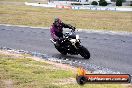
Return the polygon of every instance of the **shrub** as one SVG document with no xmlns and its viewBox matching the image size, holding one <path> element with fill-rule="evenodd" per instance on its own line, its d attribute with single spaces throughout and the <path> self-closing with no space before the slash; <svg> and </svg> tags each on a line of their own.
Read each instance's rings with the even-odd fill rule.
<svg viewBox="0 0 132 88">
<path fill-rule="evenodd" d="M 100 0 L 99 3 L 100 6 L 107 6 L 108 3 L 104 0 Z"/>
<path fill-rule="evenodd" d="M 122 2 L 124 1 L 120 0 L 116 0 L 116 6 L 122 6 Z"/>
<path fill-rule="evenodd" d="M 71 5 L 90 5 L 86 3 L 87 4 L 77 3 L 71 3 Z"/>
<path fill-rule="evenodd" d="M 94 1 L 90 4 L 93 5 L 98 5 L 98 2 L 96 1 Z"/>
</svg>

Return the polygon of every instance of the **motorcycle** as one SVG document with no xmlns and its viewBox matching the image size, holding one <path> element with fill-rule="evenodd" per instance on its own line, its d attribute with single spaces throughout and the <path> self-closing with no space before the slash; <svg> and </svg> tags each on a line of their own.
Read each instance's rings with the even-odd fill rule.
<svg viewBox="0 0 132 88">
<path fill-rule="evenodd" d="M 81 42 L 79 37 L 80 36 L 76 34 L 75 31 L 70 31 L 72 32 L 67 32 L 62 35 L 64 36 L 63 39 L 62 38 L 59 44 L 59 46 L 57 46 L 55 41 L 52 39 L 50 39 L 52 43 L 53 43 L 55 47 L 61 54 L 65 55 L 69 54 L 73 55 L 77 55 L 80 54 L 83 58 L 88 59 L 90 58 L 90 54 L 88 50 L 82 45 L 81 46 Z"/>
</svg>

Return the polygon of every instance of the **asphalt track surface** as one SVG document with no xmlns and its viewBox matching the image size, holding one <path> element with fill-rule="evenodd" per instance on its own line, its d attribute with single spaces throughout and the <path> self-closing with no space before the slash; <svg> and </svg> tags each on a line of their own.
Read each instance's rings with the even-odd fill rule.
<svg viewBox="0 0 132 88">
<path fill-rule="evenodd" d="M 101 33 L 95 32 L 79 31 L 77 32 L 80 36 L 82 44 L 83 45 L 89 50 L 91 54 L 91 58 L 88 60 L 87 60 L 83 58 L 79 55 L 73 55 L 63 56 L 55 49 L 53 45 L 50 41 L 50 33 L 48 28 L 34 28 L 26 27 L 8 26 L 0 25 L 0 47 L 8 47 L 16 49 L 20 49 L 28 51 L 43 53 L 44 53 L 50 56 L 55 57 L 59 59 L 66 58 L 69 60 L 78 62 L 78 63 L 86 65 L 91 64 L 93 64 L 97 66 L 113 70 L 114 71 L 118 71 L 124 73 L 132 74 L 132 36 L 131 34 L 127 35 L 126 34 L 122 35 L 109 33 Z M 97 67 L 97 69 L 101 69 Z"/>
</svg>

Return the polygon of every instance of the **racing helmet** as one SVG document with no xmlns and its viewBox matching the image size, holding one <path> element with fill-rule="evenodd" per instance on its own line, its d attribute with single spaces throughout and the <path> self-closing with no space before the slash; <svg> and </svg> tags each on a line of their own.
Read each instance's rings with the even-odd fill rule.
<svg viewBox="0 0 132 88">
<path fill-rule="evenodd" d="M 59 23 L 63 23 L 62 22 L 60 18 L 55 18 L 54 20 L 54 24 L 55 26 L 59 26 L 61 24 Z"/>
</svg>

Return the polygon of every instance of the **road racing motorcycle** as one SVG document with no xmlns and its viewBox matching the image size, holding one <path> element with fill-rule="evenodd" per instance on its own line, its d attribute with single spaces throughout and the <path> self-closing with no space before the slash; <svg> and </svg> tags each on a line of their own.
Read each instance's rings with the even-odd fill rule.
<svg viewBox="0 0 132 88">
<path fill-rule="evenodd" d="M 77 55 L 80 54 L 83 58 L 88 59 L 90 58 L 90 54 L 88 50 L 82 45 L 81 44 L 80 40 L 79 35 L 76 34 L 75 31 L 72 30 L 71 32 L 67 32 L 63 34 L 63 39 L 61 39 L 60 43 L 59 41 L 59 46 L 57 46 L 55 41 L 52 39 L 49 40 L 54 44 L 54 45 L 57 50 L 62 54 L 65 55 L 69 54 L 73 55 Z"/>
</svg>

